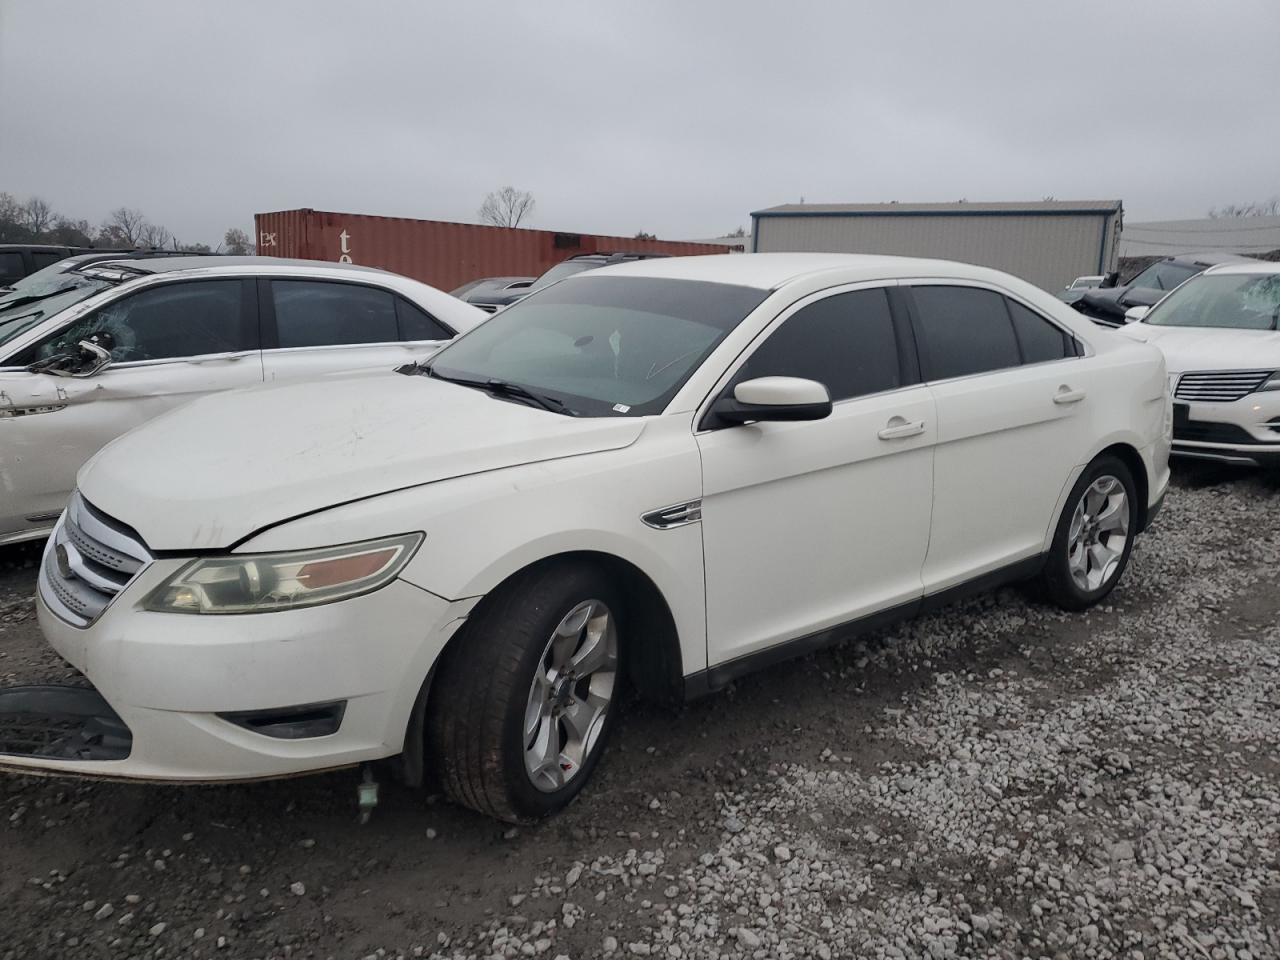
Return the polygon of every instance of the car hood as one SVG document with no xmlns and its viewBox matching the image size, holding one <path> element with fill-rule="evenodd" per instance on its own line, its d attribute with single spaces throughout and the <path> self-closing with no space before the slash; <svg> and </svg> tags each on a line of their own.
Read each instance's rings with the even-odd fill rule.
<svg viewBox="0 0 1280 960">
<path fill-rule="evenodd" d="M 229 392 L 202 398 L 149 422 L 109 444 L 81 470 L 77 484 L 86 499 L 103 512 L 133 527 L 153 550 L 225 549 L 268 525 L 347 502 L 431 482 L 530 463 L 625 447 L 637 440 L 644 421 L 630 418 L 575 418 L 496 398 L 479 390 L 432 379 L 381 371 Z"/>
<path fill-rule="evenodd" d="M 1144 305 L 1153 305 L 1161 299 L 1167 291 L 1141 287 L 1119 286 L 1110 288 L 1095 288 L 1085 291 L 1079 299 L 1086 306 L 1100 312 L 1120 316 L 1130 307 Z"/>
<path fill-rule="evenodd" d="M 1214 328 L 1162 326 L 1134 322 L 1116 331 L 1129 338 L 1158 345 L 1165 355 L 1168 370 L 1172 373 L 1245 369 L 1251 370 L 1280 369 L 1280 333 L 1275 331 Z"/>
</svg>

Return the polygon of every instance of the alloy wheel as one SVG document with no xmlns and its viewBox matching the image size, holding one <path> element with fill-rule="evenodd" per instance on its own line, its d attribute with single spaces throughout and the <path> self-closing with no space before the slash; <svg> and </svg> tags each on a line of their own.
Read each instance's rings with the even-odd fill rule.
<svg viewBox="0 0 1280 960">
<path fill-rule="evenodd" d="M 1097 591 L 1117 573 L 1129 542 L 1130 507 L 1126 487 L 1113 475 L 1103 475 L 1086 488 L 1075 508 L 1068 534 L 1068 566 L 1074 582 L 1083 592 Z"/>
<path fill-rule="evenodd" d="M 618 663 L 618 638 L 615 618 L 606 604 L 594 598 L 575 605 L 553 631 L 536 666 L 527 702 L 523 728 L 526 771 L 533 785 L 542 792 L 554 792 L 562 788 L 580 772 L 598 742 L 614 695 Z"/>
</svg>

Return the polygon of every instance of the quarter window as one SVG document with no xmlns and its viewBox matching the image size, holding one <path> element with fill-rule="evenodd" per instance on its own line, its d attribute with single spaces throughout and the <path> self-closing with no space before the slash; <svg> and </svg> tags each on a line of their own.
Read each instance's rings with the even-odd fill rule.
<svg viewBox="0 0 1280 960">
<path fill-rule="evenodd" d="M 1005 298 L 1021 350 L 1023 363 L 1036 363 L 1062 359 L 1075 355 L 1074 345 L 1066 333 L 1039 315 L 1019 303 Z"/>
<path fill-rule="evenodd" d="M 256 349 L 256 336 L 251 334 L 244 318 L 242 280 L 230 279 L 163 284 L 114 301 L 88 314 L 35 346 L 19 362 L 24 363 L 71 351 L 78 342 L 98 333 L 110 334 L 113 363 L 147 360 L 172 359 Z"/>
<path fill-rule="evenodd" d="M 401 298 L 396 297 L 395 304 L 399 327 L 399 339 L 403 341 L 435 341 L 451 339 L 452 334 L 437 321 L 423 310 Z"/>
<path fill-rule="evenodd" d="M 824 383 L 833 401 L 874 393 L 899 387 L 903 383 L 894 324 L 884 289 L 872 289 L 833 295 L 803 308 L 783 323 L 752 355 L 735 378 L 737 382 L 764 376 L 785 376 L 806 378 Z"/>
<path fill-rule="evenodd" d="M 390 292 L 362 285 L 338 282 L 273 280 L 271 286 L 279 347 L 286 348 L 372 343 L 386 343 L 399 341 L 395 299 Z"/>
<path fill-rule="evenodd" d="M 969 287 L 915 286 L 911 290 L 917 313 L 917 329 L 924 379 L 935 381 L 1017 366 L 1021 363 L 1018 341 L 1002 296 L 992 291 Z"/>
</svg>

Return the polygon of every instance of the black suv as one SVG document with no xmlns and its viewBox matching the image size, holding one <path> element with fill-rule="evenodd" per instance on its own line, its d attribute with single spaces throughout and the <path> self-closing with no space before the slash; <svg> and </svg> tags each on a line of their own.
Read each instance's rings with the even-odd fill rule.
<svg viewBox="0 0 1280 960">
<path fill-rule="evenodd" d="M 585 254 L 573 256 L 546 271 L 529 286 L 494 290 L 467 296 L 465 301 L 487 312 L 493 313 L 554 282 L 577 273 L 615 264 L 668 256 L 660 253 L 617 252 Z"/>
<path fill-rule="evenodd" d="M 1175 287 L 1213 265 L 1246 261 L 1243 257 L 1229 254 L 1207 253 L 1171 256 L 1151 264 L 1126 284 L 1103 286 L 1087 290 L 1071 305 L 1098 324 L 1118 327 L 1125 325 L 1125 312 L 1132 307 L 1154 305 Z"/>
<path fill-rule="evenodd" d="M 6 287 L 28 275 L 75 254 L 91 252 L 90 248 L 59 245 L 31 244 L 0 244 L 0 287 Z"/>
</svg>

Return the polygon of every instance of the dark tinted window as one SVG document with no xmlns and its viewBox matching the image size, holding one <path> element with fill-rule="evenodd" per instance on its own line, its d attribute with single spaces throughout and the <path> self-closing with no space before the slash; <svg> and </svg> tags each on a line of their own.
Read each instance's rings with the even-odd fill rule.
<svg viewBox="0 0 1280 960">
<path fill-rule="evenodd" d="M 11 282 L 25 276 L 26 272 L 21 254 L 14 252 L 0 253 L 0 282 Z"/>
<path fill-rule="evenodd" d="M 452 334 L 437 321 L 418 307 L 401 298 L 397 298 L 395 303 L 399 327 L 400 340 L 405 341 L 426 341 L 451 339 Z"/>
<path fill-rule="evenodd" d="M 815 380 L 824 384 L 834 401 L 895 388 L 901 385 L 899 358 L 894 327 L 885 292 L 878 288 L 835 295 L 806 306 L 783 323 L 752 355 L 736 377 L 736 382 L 763 376 L 790 376 Z"/>
<path fill-rule="evenodd" d="M 394 296 L 388 291 L 352 284 L 337 282 L 273 280 L 271 284 L 278 335 L 278 345 L 282 348 L 393 342 L 399 340 Z"/>
<path fill-rule="evenodd" d="M 90 313 L 38 344 L 28 362 L 69 351 L 81 340 L 100 332 L 109 333 L 113 341 L 111 351 L 114 363 L 199 356 L 209 354 L 236 352 L 256 348 L 256 339 L 245 326 L 242 308 L 242 281 L 232 279 L 173 283 L 151 288 L 123 298 Z"/>
<path fill-rule="evenodd" d="M 1020 355 L 1012 324 L 1002 296 L 992 291 L 965 287 L 931 286 L 914 286 L 912 292 L 918 313 L 918 333 L 922 367 L 926 380 L 940 380 L 1020 365 Z"/>
<path fill-rule="evenodd" d="M 1169 261 L 1161 261 L 1152 265 L 1135 277 L 1129 285 L 1136 288 L 1171 290 L 1202 270 L 1196 266 L 1180 264 Z"/>
<path fill-rule="evenodd" d="M 64 259 L 66 255 L 61 252 L 33 252 L 32 257 L 35 270 L 42 269 Z"/>
<path fill-rule="evenodd" d="M 1012 300 L 1006 300 L 1021 349 L 1023 363 L 1035 363 L 1061 359 L 1075 354 L 1074 347 L 1063 331 L 1031 310 Z"/>
</svg>

